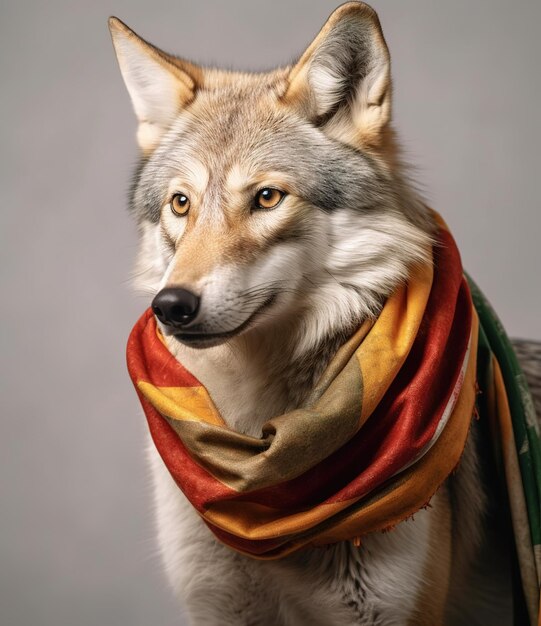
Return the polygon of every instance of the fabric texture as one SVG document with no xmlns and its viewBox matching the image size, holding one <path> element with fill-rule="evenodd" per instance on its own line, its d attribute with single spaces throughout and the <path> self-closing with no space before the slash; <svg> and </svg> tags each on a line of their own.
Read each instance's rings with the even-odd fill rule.
<svg viewBox="0 0 541 626">
<path fill-rule="evenodd" d="M 259 439 L 228 429 L 204 386 L 168 352 L 149 308 L 138 321 L 129 338 L 127 356 L 129 371 L 145 412 L 154 443 L 177 484 L 218 539 L 238 551 L 262 559 L 279 558 L 307 546 L 323 545 L 343 540 L 357 540 L 367 533 L 388 530 L 424 507 L 460 461 L 473 415 L 479 412 L 491 420 L 502 476 L 508 492 L 521 578 L 520 593 L 532 624 L 537 623 L 539 602 L 541 447 L 531 400 L 506 335 L 477 288 L 464 277 L 458 249 L 446 227 L 441 223 L 431 265 L 414 268 L 409 280 L 387 299 L 377 320 L 365 322 L 338 351 L 302 407 L 268 420 Z M 476 403 L 477 380 L 481 386 L 483 403 Z"/>
<path fill-rule="evenodd" d="M 480 392 L 477 403 L 480 417 L 488 422 L 491 433 L 491 442 L 503 493 L 502 501 L 509 503 L 509 513 L 513 534 L 514 552 L 513 556 L 518 566 L 518 573 L 514 579 L 515 624 L 541 624 L 540 590 L 541 584 L 541 451 L 539 427 L 531 395 L 525 378 L 503 326 L 488 302 L 472 279 L 468 277 L 474 305 L 480 320 L 478 348 L 478 383 Z"/>
</svg>

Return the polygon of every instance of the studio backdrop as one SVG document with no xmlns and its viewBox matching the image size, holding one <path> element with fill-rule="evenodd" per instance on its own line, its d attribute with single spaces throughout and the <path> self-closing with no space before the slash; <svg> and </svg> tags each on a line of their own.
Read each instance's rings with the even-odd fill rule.
<svg viewBox="0 0 541 626">
<path fill-rule="evenodd" d="M 136 248 L 136 232 L 126 209 L 131 165 L 136 161 L 135 118 L 116 63 L 107 27 L 108 15 L 115 14 L 141 35 L 163 49 L 207 65 L 258 71 L 289 62 L 304 49 L 339 1 L 335 0 L 209 0 L 193 1 L 93 0 L 6 1 L 0 9 L 1 121 L 1 365 L 2 409 L 0 447 L 0 623 L 9 626 L 138 626 L 183 624 L 181 610 L 169 591 L 157 557 L 152 525 L 151 490 L 145 464 L 145 423 L 126 372 L 124 354 L 127 333 L 150 300 L 130 292 L 130 275 Z M 539 199 L 541 128 L 538 109 L 541 100 L 540 45 L 541 4 L 537 1 L 458 0 L 454 2 L 374 0 L 392 55 L 396 121 L 408 163 L 428 202 L 446 218 L 462 252 L 464 265 L 482 287 L 512 336 L 541 339 L 541 204 Z"/>
</svg>

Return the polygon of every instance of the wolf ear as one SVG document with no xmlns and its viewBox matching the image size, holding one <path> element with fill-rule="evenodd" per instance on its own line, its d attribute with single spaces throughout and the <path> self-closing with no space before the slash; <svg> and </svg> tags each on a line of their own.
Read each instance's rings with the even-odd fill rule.
<svg viewBox="0 0 541 626">
<path fill-rule="evenodd" d="M 110 17 L 109 26 L 121 73 L 132 101 L 139 124 L 137 135 L 138 142 L 143 152 L 148 153 L 156 147 L 162 135 L 171 124 L 182 107 L 187 105 L 194 98 L 196 87 L 196 80 L 201 77 L 199 68 L 168 55 L 143 40 L 116 17 Z"/>
<path fill-rule="evenodd" d="M 377 15 L 372 8 L 361 2 L 348 2 L 335 10 L 311 44 L 291 70 L 288 79 L 288 86 L 283 97 L 284 101 L 301 109 L 302 113 L 314 122 L 320 124 L 327 124 L 326 128 L 339 138 L 349 143 L 377 146 L 382 140 L 382 133 L 391 116 L 391 97 L 390 58 Z"/>
</svg>

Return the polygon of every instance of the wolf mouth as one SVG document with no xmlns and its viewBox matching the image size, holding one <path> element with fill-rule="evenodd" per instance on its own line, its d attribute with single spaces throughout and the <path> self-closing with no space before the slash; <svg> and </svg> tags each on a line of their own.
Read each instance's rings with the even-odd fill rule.
<svg viewBox="0 0 541 626">
<path fill-rule="evenodd" d="M 200 348 L 209 347 L 221 344 L 230 338 L 239 334 L 250 327 L 253 323 L 255 319 L 259 317 L 261 313 L 273 305 L 277 297 L 277 293 L 273 293 L 267 298 L 263 304 L 259 307 L 243 322 L 238 326 L 232 330 L 218 333 L 195 333 L 187 331 L 183 332 L 176 332 L 172 334 L 176 339 L 188 346 L 196 348 Z"/>
</svg>

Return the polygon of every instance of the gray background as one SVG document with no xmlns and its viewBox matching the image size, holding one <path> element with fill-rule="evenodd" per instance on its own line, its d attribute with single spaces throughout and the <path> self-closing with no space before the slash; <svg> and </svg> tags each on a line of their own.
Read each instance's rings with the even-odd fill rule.
<svg viewBox="0 0 541 626">
<path fill-rule="evenodd" d="M 162 576 L 152 535 L 150 492 L 143 451 L 145 425 L 124 366 L 124 344 L 131 325 L 147 303 L 131 295 L 128 280 L 135 249 L 135 231 L 125 211 L 125 197 L 136 152 L 132 109 L 114 58 L 105 20 L 114 13 L 145 37 L 165 49 L 202 62 L 249 69 L 266 68 L 288 61 L 310 41 L 335 5 L 335 0 L 188 2 L 83 1 L 2 2 L 0 18 L 1 110 L 1 298 L 2 412 L 0 443 L 0 624 L 8 626 L 55 626 L 183 624 L 181 614 Z M 430 202 L 447 218 L 461 247 L 465 264 L 487 293 L 511 334 L 540 338 L 539 165 L 540 40 L 541 6 L 540 2 L 383 0 L 376 3 L 393 57 L 397 122 L 405 147 Z"/>
</svg>

